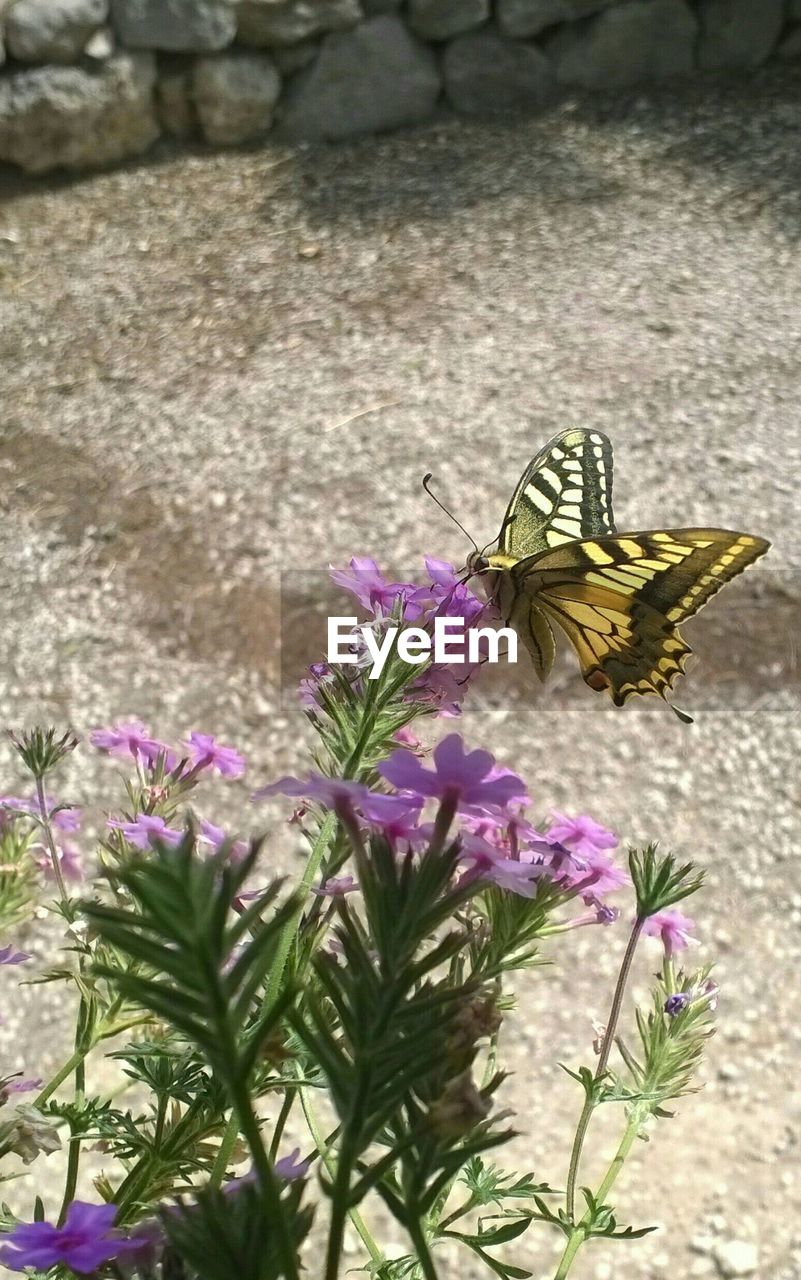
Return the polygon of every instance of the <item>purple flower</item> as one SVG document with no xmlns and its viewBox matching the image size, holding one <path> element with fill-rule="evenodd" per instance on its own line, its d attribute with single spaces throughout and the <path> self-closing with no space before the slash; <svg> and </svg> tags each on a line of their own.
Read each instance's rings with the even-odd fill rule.
<svg viewBox="0 0 801 1280">
<path fill-rule="evenodd" d="M 378 767 L 378 772 L 395 787 L 415 793 L 420 796 L 456 802 L 459 812 L 479 814 L 505 807 L 513 801 L 526 796 L 525 785 L 517 775 L 492 776 L 495 762 L 489 753 L 479 750 L 466 753 L 461 735 L 451 734 L 439 743 L 433 753 L 434 770 L 428 770 L 414 754 L 404 750 L 396 751 Z"/>
<path fill-rule="evenodd" d="M 107 825 L 111 828 L 121 831 L 127 841 L 142 850 L 147 849 L 157 838 L 167 844 L 172 845 L 178 844 L 182 838 L 182 832 L 168 828 L 163 817 L 152 815 L 139 814 L 132 822 L 120 819 L 109 819 Z"/>
<path fill-rule="evenodd" d="M 665 1002 L 664 1007 L 664 1011 L 671 1017 L 676 1017 L 691 1001 L 691 995 L 687 992 L 678 992 L 669 996 Z"/>
<path fill-rule="evenodd" d="M 201 820 L 199 826 L 199 842 L 209 845 L 215 854 L 229 838 L 222 828 L 206 820 Z M 230 846 L 228 856 L 231 861 L 236 862 L 240 861 L 248 852 L 248 845 L 246 841 L 239 839 L 234 839 Z"/>
<path fill-rule="evenodd" d="M 251 795 L 251 800 L 258 801 L 278 794 L 301 797 L 308 801 L 314 801 L 329 809 L 334 809 L 344 804 L 350 807 L 359 804 L 364 797 L 369 794 L 368 789 L 362 784 L 353 781 L 327 777 L 313 772 L 304 779 L 299 779 L 292 776 L 284 776 L 274 783 L 259 789 Z"/>
<path fill-rule="evenodd" d="M 37 801 L 29 797 L 20 797 L 8 795 L 0 797 L 0 814 L 8 826 L 18 817 L 34 818 L 37 814 L 33 811 L 37 808 Z"/>
<path fill-rule="evenodd" d="M 8 1081 L 3 1088 L 3 1092 L 7 1094 L 17 1094 L 41 1090 L 43 1082 L 43 1078 L 31 1078 L 29 1079 L 13 1079 Z"/>
<path fill-rule="evenodd" d="M 95 729 L 90 735 L 90 742 L 100 750 L 114 756 L 130 756 L 151 766 L 162 753 L 168 768 L 172 768 L 175 760 L 174 753 L 164 744 L 153 738 L 144 724 L 138 721 L 129 721 L 107 728 Z"/>
<path fill-rule="evenodd" d="M 565 930 L 598 924 L 608 926 L 614 923 L 619 919 L 620 913 L 617 908 L 612 908 L 602 904 L 597 904 L 594 909 L 586 912 L 560 927 Z"/>
<path fill-rule="evenodd" d="M 421 609 L 411 601 L 419 588 L 409 583 L 389 583 L 373 559 L 366 557 L 352 557 L 349 570 L 338 570 L 332 567 L 329 574 L 333 582 L 351 592 L 365 609 L 378 618 L 390 613 L 398 599 L 404 599 L 403 617 L 409 621 L 420 616 Z"/>
<path fill-rule="evenodd" d="M 687 947 L 696 940 L 692 938 L 689 931 L 694 928 L 694 921 L 687 917 L 678 909 L 670 908 L 658 912 L 648 917 L 643 925 L 643 931 L 646 935 L 659 937 L 663 944 L 666 956 L 671 957 L 674 953 Z"/>
<path fill-rule="evenodd" d="M 524 863 L 542 865 L 550 874 L 554 874 L 562 848 L 539 833 L 528 821 L 518 814 L 500 811 L 495 814 L 468 815 L 463 820 L 468 829 L 491 845 L 500 856 L 513 858 Z M 507 776 L 510 771 L 501 769 L 494 772 L 495 776 Z M 572 856 L 563 851 L 568 859 Z"/>
<path fill-rule="evenodd" d="M 26 798 L 11 796 L 0 797 L 0 812 L 4 809 L 14 811 L 25 817 L 38 818 L 48 816 L 44 812 L 37 795 L 33 795 Z M 73 806 L 57 807 L 53 804 L 49 811 L 49 817 L 53 827 L 68 833 L 74 833 L 79 830 L 81 819 L 81 810 Z"/>
<path fill-rule="evenodd" d="M 26 812 L 27 808 L 27 801 L 11 795 L 0 796 L 0 830 L 11 826 L 20 814 Z"/>
<path fill-rule="evenodd" d="M 369 791 L 359 800 L 359 811 L 370 825 L 381 830 L 388 841 L 394 845 L 401 840 L 414 841 L 419 831 L 418 822 L 423 800 L 419 795 L 390 795 Z"/>
<path fill-rule="evenodd" d="M 319 888 L 313 887 L 312 892 L 318 896 L 325 897 L 343 897 L 347 894 L 358 890 L 359 886 L 352 876 L 345 876 L 340 878 L 331 878 L 325 881 Z"/>
<path fill-rule="evenodd" d="M 393 735 L 393 739 L 403 746 L 414 752 L 420 751 L 422 747 L 422 743 L 417 737 L 408 725 L 406 725 L 397 730 Z"/>
<path fill-rule="evenodd" d="M 547 834 L 564 845 L 573 852 L 585 857 L 602 850 L 616 847 L 619 841 L 616 835 L 603 827 L 587 815 L 582 815 L 572 818 L 557 811 L 553 811 L 553 817 Z"/>
<path fill-rule="evenodd" d="M 43 1271 L 61 1263 L 81 1274 L 91 1273 L 101 1265 L 117 1255 L 121 1247 L 121 1239 L 111 1233 L 117 1209 L 113 1204 L 97 1205 L 73 1200 L 68 1210 L 64 1226 L 60 1227 L 44 1222 L 20 1224 L 7 1235 L 0 1251 L 0 1261 L 13 1270 L 20 1271 L 30 1267 Z"/>
<path fill-rule="evenodd" d="M 317 698 L 317 691 L 318 687 L 317 682 L 309 678 L 304 678 L 300 680 L 298 687 L 298 697 L 301 709 L 305 711 L 320 711 L 321 708 Z"/>
<path fill-rule="evenodd" d="M 526 897 L 536 896 L 539 881 L 549 873 L 548 868 L 542 865 L 521 862 L 514 858 L 506 856 L 482 837 L 468 831 L 460 834 L 463 857 L 472 864 L 461 883 L 467 883 L 476 878 L 487 880 L 499 887 Z"/>
<path fill-rule="evenodd" d="M 702 985 L 699 991 L 698 996 L 707 1000 L 709 1010 L 714 1011 L 717 1006 L 717 1000 L 720 989 L 718 984 L 712 979 L 707 979 Z"/>
<path fill-rule="evenodd" d="M 222 777 L 238 778 L 244 773 L 246 766 L 245 760 L 234 748 L 218 744 L 213 736 L 197 732 L 190 732 L 187 744 L 193 769 L 211 768 L 217 770 Z"/>
<path fill-rule="evenodd" d="M 12 944 L 10 944 L 0 949 L 0 965 L 17 965 L 31 959 L 30 953 L 21 952 L 16 950 Z"/>
<path fill-rule="evenodd" d="M 312 711 L 320 711 L 319 690 L 322 684 L 330 685 L 334 683 L 334 677 L 328 663 L 321 662 L 312 664 L 309 668 L 309 676 L 300 681 L 298 689 L 299 698 L 302 709 Z"/>
<path fill-rule="evenodd" d="M 550 832 L 544 836 L 534 833 L 521 836 L 521 861 L 541 862 L 549 867 L 554 878 L 569 888 L 586 876 L 586 861 L 557 841 L 551 839 Z"/>
<path fill-rule="evenodd" d="M 593 877 L 589 890 L 594 899 L 629 886 L 631 882 L 630 876 L 625 869 L 615 864 L 613 860 L 601 852 L 585 853 L 586 869 L 586 874 Z"/>
<path fill-rule="evenodd" d="M 154 1273 L 164 1247 L 165 1239 L 164 1233 L 159 1223 L 152 1219 L 140 1222 L 132 1230 L 129 1235 L 120 1241 L 119 1250 L 115 1257 L 116 1263 L 126 1277 L 133 1277 L 138 1275 Z"/>
<path fill-rule="evenodd" d="M 300 1148 L 295 1148 L 289 1155 L 281 1158 L 275 1162 L 274 1171 L 276 1177 L 288 1181 L 294 1181 L 306 1176 L 314 1158 L 300 1159 Z"/>
<path fill-rule="evenodd" d="M 82 856 L 80 850 L 71 842 L 63 841 L 57 848 L 60 869 L 65 880 L 76 882 L 83 880 L 83 873 Z M 36 865 L 46 878 L 52 880 L 56 878 L 49 850 L 43 849 L 42 855 L 35 859 Z M 38 844 L 37 848 L 44 848 Z"/>
<path fill-rule="evenodd" d="M 562 872 L 562 877 L 573 888 L 580 887 L 586 903 L 596 903 L 607 893 L 614 892 L 630 885 L 632 881 L 627 871 L 613 862 L 606 854 L 600 851 L 591 851 L 581 855 L 581 864 Z"/>
<path fill-rule="evenodd" d="M 469 681 L 479 669 L 478 665 L 461 664 L 454 666 L 442 663 L 432 663 L 409 685 L 409 696 L 416 703 L 430 704 L 438 708 L 437 715 L 444 718 L 454 718 L 461 715 L 461 703 L 466 694 Z"/>
<path fill-rule="evenodd" d="M 59 808 L 54 812 L 51 812 L 51 820 L 54 827 L 68 834 L 74 834 L 78 832 L 80 828 L 82 814 L 80 809 L 74 806 Z"/>
<path fill-rule="evenodd" d="M 487 776 L 487 781 L 491 782 L 500 779 L 512 779 L 514 784 L 521 784 L 521 779 L 511 769 L 504 765 L 494 764 Z M 526 805 L 531 803 L 531 798 L 524 789 L 521 791 L 516 791 L 514 797 L 515 804 Z"/>
<path fill-rule="evenodd" d="M 480 599 L 465 583 L 450 563 L 431 557 L 425 557 L 425 563 L 431 582 L 431 587 L 417 589 L 412 602 L 429 608 L 431 616 L 462 618 L 467 631 L 481 617 L 488 617 L 492 608 L 487 602 Z"/>
<path fill-rule="evenodd" d="M 273 1166 L 276 1177 L 285 1181 L 292 1181 L 305 1177 L 315 1157 L 310 1157 L 304 1160 L 300 1160 L 300 1150 L 298 1146 L 288 1155 L 277 1160 Z M 253 1183 L 257 1181 L 256 1169 L 252 1168 L 242 1176 L 229 1180 L 223 1187 L 224 1194 L 236 1194 L 242 1187 Z"/>
</svg>

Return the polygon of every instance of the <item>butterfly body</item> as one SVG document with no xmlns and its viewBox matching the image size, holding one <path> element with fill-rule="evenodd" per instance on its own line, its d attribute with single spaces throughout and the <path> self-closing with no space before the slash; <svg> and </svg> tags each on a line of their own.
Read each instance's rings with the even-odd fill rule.
<svg viewBox="0 0 801 1280">
<path fill-rule="evenodd" d="M 655 694 L 666 697 L 691 651 L 678 630 L 678 624 L 695 614 L 721 586 L 764 553 L 770 545 L 762 538 L 723 529 L 699 528 L 617 533 L 612 514 L 612 452 L 609 440 L 599 432 L 574 429 L 555 437 L 532 461 L 521 478 L 505 515 L 495 553 L 471 555 L 467 570 L 484 575 L 486 588 L 506 624 L 513 627 L 529 652 L 539 677 L 547 677 L 555 656 L 554 626 L 566 634 L 576 651 L 585 683 L 596 691 L 607 691 L 618 706 L 636 694 Z"/>
</svg>

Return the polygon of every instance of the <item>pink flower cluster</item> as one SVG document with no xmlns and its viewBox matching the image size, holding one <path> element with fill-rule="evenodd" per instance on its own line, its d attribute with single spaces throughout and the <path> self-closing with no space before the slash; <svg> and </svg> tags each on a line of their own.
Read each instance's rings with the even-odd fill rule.
<svg viewBox="0 0 801 1280">
<path fill-rule="evenodd" d="M 141 768 L 152 769 L 162 762 L 168 776 L 159 782 L 160 774 L 147 789 L 154 808 L 171 795 L 171 788 L 177 788 L 179 797 L 191 789 L 201 777 L 214 772 L 227 779 L 240 778 L 246 769 L 245 758 L 233 747 L 219 743 L 212 735 L 194 731 L 189 733 L 179 752 L 169 745 L 153 737 L 143 723 L 133 720 L 92 731 L 89 741 L 100 750 L 117 758 L 130 758 Z M 141 812 L 125 818 L 111 818 L 106 822 L 109 829 L 120 832 L 126 841 L 136 849 L 147 850 L 157 840 L 169 846 L 177 845 L 184 836 L 184 830 L 171 826 L 161 813 Z M 198 843 L 215 854 L 228 839 L 223 829 L 203 819 L 198 826 Z M 245 841 L 234 840 L 229 849 L 229 856 L 236 859 L 243 856 L 247 848 Z"/>
<path fill-rule="evenodd" d="M 100 750 L 117 757 L 132 757 L 136 763 L 152 768 L 160 758 L 164 760 L 166 770 L 171 773 L 182 763 L 182 776 L 212 770 L 227 778 L 239 778 L 247 768 L 244 758 L 232 747 L 220 744 L 210 735 L 194 731 L 189 733 L 182 752 L 178 752 L 168 745 L 154 738 L 145 725 L 138 721 L 128 721 L 111 727 L 95 729 L 90 735 L 90 742 Z"/>
<path fill-rule="evenodd" d="M 593 907 L 591 915 L 574 923 L 610 923 L 619 914 L 604 903 L 605 896 L 629 884 L 629 875 L 612 861 L 609 851 L 618 844 L 617 837 L 590 818 L 556 814 L 547 832 L 538 831 L 524 816 L 524 805 L 531 803 L 523 780 L 512 771 L 496 764 L 491 754 L 481 750 L 467 751 L 460 735 L 450 734 L 435 747 L 430 767 L 411 750 L 397 749 L 377 769 L 393 792 L 375 791 L 358 782 L 311 773 L 304 778 L 285 777 L 253 794 L 256 801 L 281 793 L 336 811 L 354 815 L 366 829 L 380 832 L 397 851 L 420 850 L 430 843 L 434 830 L 433 821 L 422 821 L 424 807 L 431 801 L 450 806 L 458 818 L 460 847 L 466 876 L 481 879 L 523 896 L 534 896 L 544 876 Z M 334 895 L 352 891 L 356 886 L 350 877 L 320 886 L 319 893 Z"/>
<path fill-rule="evenodd" d="M 43 819 L 47 818 L 53 835 L 62 875 L 66 881 L 80 881 L 83 877 L 81 853 L 75 844 L 67 836 L 76 834 L 80 829 L 82 817 L 81 810 L 74 806 L 66 806 L 51 798 L 46 815 L 36 794 L 24 797 L 10 795 L 0 796 L 0 832 L 15 822 L 29 820 L 33 825 L 33 829 L 41 831 Z M 37 867 L 47 879 L 54 879 L 52 859 L 43 839 L 36 839 L 30 846 Z"/>
<path fill-rule="evenodd" d="M 388 581 L 373 559 L 353 556 L 348 569 L 331 569 L 331 578 L 337 584 L 352 593 L 378 629 L 398 607 L 402 621 L 427 629 L 438 616 L 464 619 L 462 657 L 450 663 L 431 663 L 409 684 L 408 697 L 415 702 L 435 707 L 440 716 L 458 716 L 469 683 L 479 671 L 480 665 L 467 660 L 467 632 L 480 623 L 498 619 L 497 611 L 491 603 L 481 600 L 458 575 L 453 565 L 431 557 L 425 558 L 428 584 Z M 310 667 L 310 676 L 301 682 L 300 695 L 303 708 L 313 711 L 319 710 L 319 685 L 332 680 L 330 670 L 324 662 Z M 453 647 L 458 648 L 461 637 L 454 633 Z"/>
</svg>

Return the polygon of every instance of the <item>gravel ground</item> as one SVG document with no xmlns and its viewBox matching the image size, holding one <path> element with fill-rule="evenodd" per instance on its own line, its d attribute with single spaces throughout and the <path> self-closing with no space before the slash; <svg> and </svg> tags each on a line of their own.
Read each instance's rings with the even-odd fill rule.
<svg viewBox="0 0 801 1280">
<path fill-rule="evenodd" d="M 776 69 L 743 86 L 714 82 L 652 95 L 569 103 L 544 118 L 501 125 L 444 120 L 419 131 L 329 150 L 157 153 L 149 163 L 78 181 L 31 184 L 6 173 L 0 215 L 0 345 L 4 369 L 0 459 L 3 708 L 8 722 L 67 721 L 80 731 L 126 713 L 144 717 L 165 737 L 199 726 L 242 745 L 252 762 L 248 783 L 218 794 L 220 816 L 234 818 L 251 786 L 299 764 L 307 735 L 290 689 L 301 665 L 323 647 L 324 567 L 360 552 L 410 571 L 425 552 L 463 560 L 464 542 L 419 489 L 425 470 L 480 542 L 491 536 L 522 465 L 553 431 L 578 423 L 606 430 L 616 446 L 616 515 L 621 528 L 717 524 L 764 534 L 775 543 L 769 562 L 736 583 L 688 633 L 701 657 L 678 700 L 697 716 L 691 729 L 649 701 L 618 711 L 587 691 L 566 659 L 542 693 L 523 670 L 497 669 L 469 701 L 461 728 L 529 778 L 537 807 L 588 811 L 634 842 L 655 838 L 709 867 L 708 887 L 693 909 L 706 958 L 718 957 L 723 994 L 701 1095 L 685 1099 L 623 1173 L 618 1204 L 624 1221 L 661 1227 L 643 1242 L 588 1250 L 576 1278 L 740 1275 L 726 1251 L 734 1241 L 757 1246 L 759 1278 L 801 1277 L 797 976 L 801 953 L 801 878 L 797 868 L 798 634 L 800 321 L 799 73 Z M 505 1103 L 521 1113 L 520 1164 L 559 1184 L 578 1099 L 554 1063 L 588 1058 L 591 1016 L 603 1016 L 623 931 L 585 931 L 561 963 L 527 980 L 507 1034 Z M 6 981 L 2 1039 L 9 1068 L 45 1075 L 62 1057 L 68 1026 L 56 987 L 14 989 Z M 509 1255 L 543 1278 L 553 1273 L 549 1241 L 533 1234 Z M 90 801 L 110 770 L 73 761 L 63 790 Z M 297 863 L 278 807 L 245 823 L 267 822 L 279 866 Z M 29 1208 L 30 1184 L 17 1183 L 6 1198 Z M 657 951 L 644 958 L 634 987 L 642 994 Z M 37 924 L 29 934 L 44 961 L 47 936 Z M 470 1275 L 461 1262 L 448 1267 L 447 1280 Z"/>
</svg>

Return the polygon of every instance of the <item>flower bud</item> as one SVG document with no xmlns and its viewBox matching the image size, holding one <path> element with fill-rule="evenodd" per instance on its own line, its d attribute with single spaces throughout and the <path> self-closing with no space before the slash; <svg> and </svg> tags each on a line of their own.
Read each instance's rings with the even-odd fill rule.
<svg viewBox="0 0 801 1280">
<path fill-rule="evenodd" d="M 449 1082 L 440 1098 L 432 1107 L 429 1113 L 430 1122 L 436 1133 L 445 1138 L 456 1138 L 465 1135 L 487 1116 L 491 1107 L 490 1101 L 483 1097 L 475 1085 L 469 1071 L 466 1071 Z"/>
</svg>

